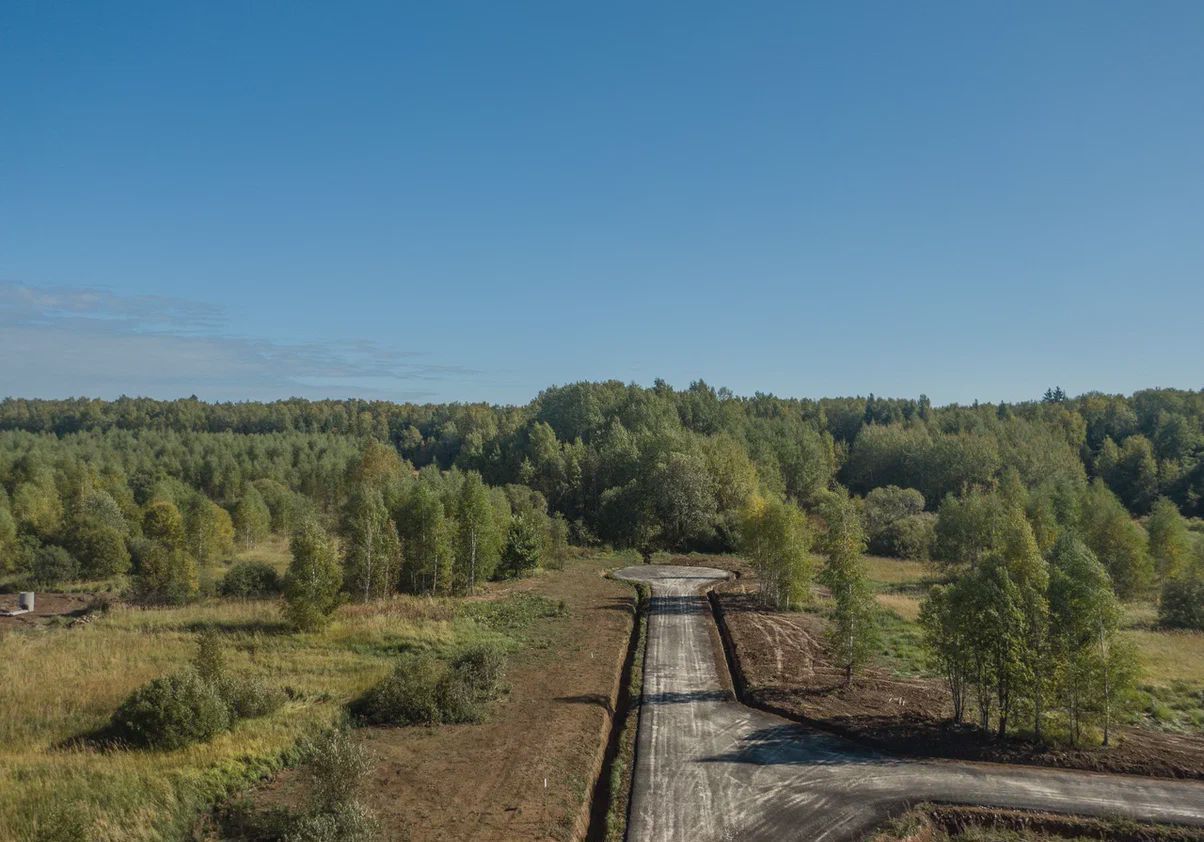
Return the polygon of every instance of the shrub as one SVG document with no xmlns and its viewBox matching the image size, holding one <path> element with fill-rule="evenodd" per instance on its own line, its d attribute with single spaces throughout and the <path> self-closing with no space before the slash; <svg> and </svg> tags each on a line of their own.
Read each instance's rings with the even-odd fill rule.
<svg viewBox="0 0 1204 842">
<path fill-rule="evenodd" d="M 369 723 L 397 725 L 432 724 L 441 721 L 439 697 L 439 686 L 446 673 L 446 665 L 434 656 L 410 654 L 400 658 L 392 674 L 369 691 L 355 707 L 355 712 Z"/>
<path fill-rule="evenodd" d="M 902 518 L 893 522 L 880 533 L 873 544 L 872 550 L 882 554 L 905 559 L 926 561 L 930 559 L 936 538 L 936 517 L 927 513 L 922 513 Z"/>
<path fill-rule="evenodd" d="M 1204 630 L 1204 573 L 1198 569 L 1191 573 L 1165 582 L 1163 586 L 1159 610 L 1159 621 L 1161 625 L 1172 628 Z"/>
<path fill-rule="evenodd" d="M 490 644 L 477 644 L 466 649 L 448 663 L 429 655 L 404 655 L 390 676 L 367 693 L 355 706 L 355 713 L 366 721 L 374 724 L 409 725 L 480 721 L 484 705 L 498 696 L 505 657 L 498 647 Z"/>
<path fill-rule="evenodd" d="M 379 837 L 379 824 L 370 811 L 358 802 L 353 802 L 326 813 L 314 813 L 300 817 L 282 838 L 282 842 L 369 842 Z"/>
<path fill-rule="evenodd" d="M 276 595 L 281 592 L 280 578 L 274 569 L 266 563 L 257 561 L 235 563 L 223 577 L 220 587 L 220 593 L 228 597 L 249 599 L 254 598 L 264 598 Z"/>
<path fill-rule="evenodd" d="M 466 722 L 479 721 L 483 716 L 483 706 L 498 695 L 505 658 L 503 653 L 497 646 L 486 644 L 477 644 L 468 648 L 452 661 L 438 688 L 442 717 L 444 722 Z"/>
<path fill-rule="evenodd" d="M 269 715 L 277 710 L 284 704 L 286 697 L 284 691 L 266 684 L 259 679 L 222 677 L 215 685 L 220 696 L 227 705 L 232 721 Z"/>
<path fill-rule="evenodd" d="M 33 554 L 30 575 L 30 579 L 35 585 L 43 587 L 78 578 L 80 571 L 79 562 L 64 548 L 55 544 L 39 547 Z"/>
<path fill-rule="evenodd" d="M 313 807 L 320 812 L 332 812 L 353 802 L 358 791 L 372 767 L 371 759 L 362 745 L 353 740 L 348 728 L 333 728 L 320 734 L 309 741 L 302 751 L 303 772 L 308 783 Z"/>
<path fill-rule="evenodd" d="M 177 674 L 156 679 L 140 688 L 124 701 L 113 716 L 110 733 L 124 742 L 134 746 L 170 750 L 213 737 L 230 726 L 229 708 L 213 684 L 202 679 L 195 671 L 188 670 Z"/>
</svg>

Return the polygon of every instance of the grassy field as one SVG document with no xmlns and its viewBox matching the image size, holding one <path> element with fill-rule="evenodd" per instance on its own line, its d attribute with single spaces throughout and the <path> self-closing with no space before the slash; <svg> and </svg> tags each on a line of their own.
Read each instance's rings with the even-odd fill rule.
<svg viewBox="0 0 1204 842">
<path fill-rule="evenodd" d="M 146 609 L 119 606 L 77 628 L 0 634 L 0 839 L 16 839 L 62 819 L 63 812 L 80 814 L 92 829 L 89 840 L 158 840 L 182 837 L 206 805 L 279 767 L 301 736 L 340 717 L 343 705 L 387 674 L 398 651 L 413 649 L 441 650 L 486 637 L 515 648 L 530 605 L 520 595 L 493 604 L 398 596 L 375 604 L 343 606 L 331 626 L 315 634 L 292 634 L 281 623 L 276 602 L 207 600 L 187 607 Z M 104 724 L 125 695 L 150 679 L 180 669 L 193 654 L 196 628 L 210 623 L 223 634 L 230 668 L 237 675 L 255 676 L 288 692 L 290 700 L 272 716 L 240 722 L 234 730 L 202 744 L 171 752 L 103 751 L 72 741 Z M 260 552 L 279 554 L 279 548 L 268 547 Z"/>
</svg>

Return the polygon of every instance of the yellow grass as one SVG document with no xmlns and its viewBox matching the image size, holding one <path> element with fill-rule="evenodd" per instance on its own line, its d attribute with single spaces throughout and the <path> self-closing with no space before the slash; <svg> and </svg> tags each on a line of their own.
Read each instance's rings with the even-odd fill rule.
<svg viewBox="0 0 1204 842">
<path fill-rule="evenodd" d="M 918 584 L 936 577 L 936 568 L 930 563 L 866 555 L 864 559 L 866 574 L 874 582 L 885 585 Z"/>
<path fill-rule="evenodd" d="M 1157 631 L 1135 629 L 1124 632 L 1137 648 L 1143 672 L 1143 681 L 1154 686 L 1169 686 L 1176 681 L 1198 686 L 1204 686 L 1204 633 L 1195 632 Z"/>
<path fill-rule="evenodd" d="M 879 593 L 875 596 L 879 604 L 893 613 L 901 619 L 910 622 L 917 622 L 919 617 L 921 600 L 916 597 L 904 594 L 888 593 Z"/>
</svg>

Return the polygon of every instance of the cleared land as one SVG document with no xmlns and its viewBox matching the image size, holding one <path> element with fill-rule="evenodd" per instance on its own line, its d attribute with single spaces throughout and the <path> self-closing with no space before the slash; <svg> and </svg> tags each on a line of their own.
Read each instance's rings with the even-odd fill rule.
<svg viewBox="0 0 1204 842">
<path fill-rule="evenodd" d="M 399 651 L 443 652 L 475 640 L 494 640 L 512 652 L 511 698 L 499 704 L 498 734 L 485 738 L 491 725 L 381 732 L 382 771 L 371 799 L 388 818 L 391 811 L 449 835 L 412 838 L 464 838 L 431 818 L 456 798 L 471 801 L 470 789 L 497 807 L 498 815 L 481 822 L 505 821 L 525 829 L 576 830 L 599 762 L 609 708 L 631 624 L 632 588 L 600 577 L 608 560 L 572 561 L 568 569 L 512 584 L 491 586 L 483 598 L 459 600 L 399 596 L 366 605 L 343 606 L 330 626 L 318 633 L 294 634 L 281 625 L 277 602 L 209 600 L 183 607 L 141 609 L 118 604 L 68 628 L 66 622 L 0 631 L 0 839 L 18 840 L 83 820 L 95 842 L 175 839 L 194 833 L 208 806 L 283 768 L 299 738 L 340 718 L 346 704 L 389 673 Z M 215 739 L 176 751 L 105 751 L 78 738 L 100 728 L 129 692 L 152 678 L 179 670 L 194 654 L 196 629 L 211 624 L 221 632 L 230 671 L 285 689 L 290 698 L 283 708 L 264 718 L 246 720 Z M 279 546 L 259 550 L 280 562 Z M 405 769 L 401 777 L 384 778 L 385 770 Z M 457 752 L 472 760 L 452 762 Z"/>
<path fill-rule="evenodd" d="M 518 632 L 524 645 L 512 656 L 506 675 L 509 692 L 482 724 L 360 729 L 355 733 L 378 761 L 363 799 L 383 821 L 386 839 L 426 840 L 564 840 L 584 838 L 594 783 L 599 772 L 632 626 L 636 595 L 629 585 L 602 577 L 612 560 L 595 559 L 573 562 L 563 571 L 550 571 L 538 577 L 496 587 L 489 597 L 492 601 L 526 593 L 566 606 L 563 614 L 536 617 Z M 295 775 L 288 770 L 254 794 L 261 806 L 291 805 L 306 797 Z"/>
<path fill-rule="evenodd" d="M 643 566 L 621 570 L 620 575 L 652 584 L 637 762 L 629 838 L 650 842 L 726 840 L 805 840 L 815 842 L 859 839 L 879 823 L 918 801 L 940 799 L 1007 809 L 1047 810 L 1204 825 L 1204 784 L 993 764 L 904 761 L 735 702 L 719 677 L 708 627 L 713 625 L 706 598 L 698 592 L 723 573 L 696 567 Z"/>
<path fill-rule="evenodd" d="M 1204 668 L 1204 635 L 1135 628 L 1126 632 L 1136 643 L 1145 671 L 1133 724 L 1121 729 L 1118 744 L 1110 749 L 1051 747 L 1016 738 L 1000 746 L 971 727 L 953 728 L 948 723 L 951 711 L 943 682 L 928 673 L 916 619 L 924 592 L 938 578 L 935 569 L 920 563 L 870 557 L 866 564 L 882 609 L 883 648 L 878 662 L 845 687 L 841 670 L 829 661 L 823 641 L 825 603 L 822 593 L 811 611 L 780 612 L 763 609 L 755 596 L 756 584 L 748 577 L 718 588 L 716 597 L 732 642 L 735 663 L 751 701 L 792 718 L 813 723 L 887 750 L 915 755 L 1013 762 L 1171 777 L 1204 778 L 1204 736 L 1197 723 L 1204 720 L 1204 681 L 1198 672 Z M 1146 606 L 1134 606 L 1135 616 L 1149 615 Z"/>
</svg>

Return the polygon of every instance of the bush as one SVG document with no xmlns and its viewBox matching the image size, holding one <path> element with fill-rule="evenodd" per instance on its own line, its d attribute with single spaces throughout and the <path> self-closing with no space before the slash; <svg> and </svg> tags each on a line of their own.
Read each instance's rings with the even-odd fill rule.
<svg viewBox="0 0 1204 842">
<path fill-rule="evenodd" d="M 352 802 L 372 767 L 371 759 L 363 746 L 353 740 L 348 728 L 334 728 L 321 733 L 306 744 L 302 752 L 303 773 L 307 780 L 311 797 L 310 802 L 318 812 L 332 812 Z"/>
<path fill-rule="evenodd" d="M 223 578 L 219 590 L 223 596 L 246 599 L 271 597 L 281 592 L 280 577 L 271 566 L 264 562 L 252 561 L 237 563 L 231 567 Z"/>
<path fill-rule="evenodd" d="M 379 837 L 379 824 L 370 811 L 358 802 L 353 802 L 326 813 L 314 813 L 300 817 L 282 838 L 282 842 L 369 842 Z"/>
<path fill-rule="evenodd" d="M 466 722 L 479 721 L 483 716 L 483 706 L 497 697 L 505 662 L 505 656 L 497 646 L 486 644 L 477 644 L 468 648 L 453 660 L 440 686 L 440 697 L 443 722 Z"/>
<path fill-rule="evenodd" d="M 880 533 L 872 543 L 871 550 L 877 553 L 904 559 L 928 561 L 931 557 L 936 538 L 936 517 L 927 513 L 922 513 L 905 517 L 893 522 Z"/>
<path fill-rule="evenodd" d="M 477 644 L 466 649 L 448 663 L 429 655 L 404 655 L 390 676 L 367 693 L 354 707 L 354 712 L 365 721 L 375 724 L 408 725 L 471 722 L 482 719 L 485 704 L 498 696 L 505 659 L 499 647 L 487 644 Z"/>
<path fill-rule="evenodd" d="M 402 655 L 391 675 L 370 690 L 355 707 L 354 712 L 369 723 L 396 725 L 436 724 L 441 721 L 441 708 L 439 700 L 439 686 L 446 673 L 446 665 L 432 655 Z"/>
<path fill-rule="evenodd" d="M 229 708 L 213 684 L 202 679 L 195 671 L 189 670 L 177 674 L 156 679 L 140 688 L 124 701 L 113 716 L 110 732 L 123 742 L 134 746 L 170 750 L 208 739 L 227 729 L 231 724 Z"/>
<path fill-rule="evenodd" d="M 1204 573 L 1197 569 L 1191 573 L 1165 582 L 1163 586 L 1159 610 L 1159 621 L 1161 625 L 1172 628 L 1204 630 Z"/>
<path fill-rule="evenodd" d="M 79 578 L 80 568 L 78 561 L 65 548 L 55 545 L 47 545 L 39 548 L 33 553 L 30 574 L 30 581 L 37 586 L 44 587 Z"/>
<path fill-rule="evenodd" d="M 284 703 L 287 697 L 284 691 L 266 684 L 259 679 L 251 678 L 238 679 L 229 677 L 222 677 L 216 684 L 216 689 L 228 708 L 232 721 L 265 716 L 277 711 Z"/>
</svg>

